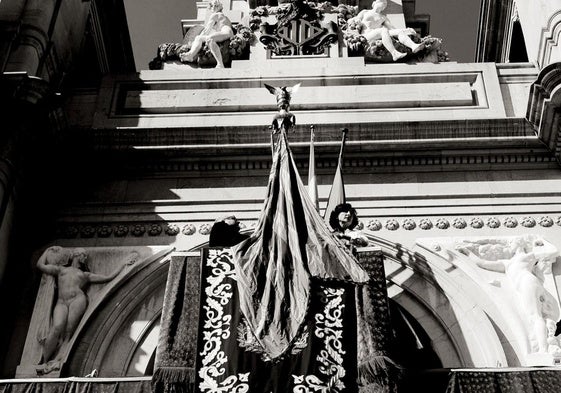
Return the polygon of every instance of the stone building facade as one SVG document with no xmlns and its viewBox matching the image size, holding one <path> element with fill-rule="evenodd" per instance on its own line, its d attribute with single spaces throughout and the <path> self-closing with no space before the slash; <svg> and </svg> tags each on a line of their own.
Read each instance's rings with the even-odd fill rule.
<svg viewBox="0 0 561 393">
<path fill-rule="evenodd" d="M 302 176 L 308 172 L 309 126 L 314 125 L 320 208 L 325 207 L 337 161 L 341 128 L 349 129 L 344 165 L 347 200 L 356 208 L 369 242 L 382 251 L 393 313 L 404 327 L 396 329 L 404 359 L 435 369 L 556 365 L 561 360 L 561 345 L 552 333 L 546 333 L 547 351 L 541 351 L 538 323 L 559 320 L 561 264 L 557 262 L 561 245 L 561 186 L 559 131 L 561 3 L 542 0 L 482 1 L 476 63 L 370 63 L 362 57 L 349 57 L 341 37 L 321 56 L 274 56 L 258 41 L 252 44 L 249 59 L 232 61 L 230 69 L 196 68 L 167 61 L 160 70 L 135 71 L 122 1 L 3 0 L 0 5 L 2 132 L 0 143 L 0 280 L 3 322 L 0 331 L 1 375 L 7 378 L 84 375 L 96 368 L 102 377 L 149 376 L 153 368 L 168 265 L 173 258 L 186 257 L 195 264 L 216 218 L 233 213 L 249 233 L 259 217 L 271 162 L 269 125 L 276 110 L 274 99 L 262 85 L 286 86 L 302 83 L 290 106 L 298 121 L 289 139 Z M 46 280 L 35 265 L 50 246 L 60 246 L 64 250 L 85 249 L 92 272 L 108 275 L 125 265 L 127 256 L 134 251 L 137 261 L 104 286 L 92 285 L 87 293 L 89 303 L 65 349 L 60 370 L 41 370 L 41 348 L 36 338 L 45 314 Z M 242 23 L 256 5 L 234 0 L 223 3 L 231 21 Z M 516 265 L 540 281 L 531 293 L 520 288 Z M 206 3 L 200 3 L 197 20 L 183 21 L 184 32 L 205 20 Z M 398 1 L 387 12 L 395 23 L 406 25 Z M 526 268 L 522 256 L 549 266 Z M 524 40 L 527 59 L 519 61 L 520 38 Z M 485 266 L 502 260 L 504 273 Z"/>
</svg>

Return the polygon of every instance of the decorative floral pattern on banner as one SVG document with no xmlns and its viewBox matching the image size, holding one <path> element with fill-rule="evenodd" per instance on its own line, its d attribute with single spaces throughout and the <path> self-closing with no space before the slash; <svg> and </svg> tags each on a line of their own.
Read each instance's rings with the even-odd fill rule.
<svg viewBox="0 0 561 393">
<path fill-rule="evenodd" d="M 321 300 L 325 305 L 323 312 L 315 313 L 315 321 L 316 325 L 314 333 L 317 338 L 322 339 L 325 347 L 320 352 L 316 359 L 321 363 L 319 368 L 320 372 L 326 376 L 327 380 L 323 381 L 315 375 L 301 376 L 293 375 L 295 385 L 293 391 L 295 393 L 322 392 L 342 392 L 346 385 L 341 381 L 345 376 L 346 372 L 343 366 L 343 356 L 347 352 L 343 350 L 343 322 L 342 317 L 344 305 L 342 297 L 345 289 L 339 288 L 332 288 L 322 287 L 323 296 Z"/>
<path fill-rule="evenodd" d="M 224 312 L 224 308 L 231 300 L 233 294 L 231 283 L 225 282 L 225 278 L 235 278 L 234 267 L 229 253 L 211 249 L 205 262 L 210 268 L 211 274 L 205 278 L 207 285 L 204 289 L 206 298 L 203 308 L 205 312 L 203 316 L 204 321 L 203 328 L 203 343 L 201 355 L 201 366 L 199 370 L 200 383 L 199 388 L 201 392 L 218 393 L 243 393 L 249 391 L 249 373 L 245 373 L 229 376 L 220 382 L 216 379 L 226 373 L 225 365 L 229 360 L 222 348 L 222 341 L 230 336 L 230 327 L 232 316 Z"/>
<path fill-rule="evenodd" d="M 314 284 L 308 317 L 306 323 L 286 356 L 273 363 L 254 350 L 254 337 L 238 307 L 239 302 L 234 267 L 230 249 L 204 249 L 201 269 L 202 283 L 201 292 L 197 367 L 196 393 L 283 393 L 287 392 L 300 393 L 316 392 L 343 393 L 356 391 L 356 335 L 343 333 L 356 330 L 355 289 L 353 285 L 328 282 Z"/>
</svg>

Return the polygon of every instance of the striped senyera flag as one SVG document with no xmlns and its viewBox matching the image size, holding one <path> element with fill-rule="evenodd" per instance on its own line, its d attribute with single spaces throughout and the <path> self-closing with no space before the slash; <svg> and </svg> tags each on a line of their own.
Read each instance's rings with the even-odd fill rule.
<svg viewBox="0 0 561 393">
<path fill-rule="evenodd" d="M 362 283 L 368 281 L 368 276 L 348 250 L 333 235 L 311 201 L 301 180 L 287 142 L 286 134 L 281 132 L 275 151 L 264 204 L 257 226 L 251 237 L 233 248 L 241 312 L 267 357 L 274 361 L 289 351 L 307 316 L 309 302 L 311 277 Z"/>
</svg>

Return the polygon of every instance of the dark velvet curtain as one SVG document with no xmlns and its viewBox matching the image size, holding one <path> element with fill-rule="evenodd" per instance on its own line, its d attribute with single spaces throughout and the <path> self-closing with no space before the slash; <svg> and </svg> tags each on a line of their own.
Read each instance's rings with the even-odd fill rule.
<svg viewBox="0 0 561 393">
<path fill-rule="evenodd" d="M 356 322 L 354 288 L 353 284 L 330 281 L 312 280 L 309 314 L 304 327 L 288 353 L 283 358 L 272 361 L 257 343 L 255 338 L 242 318 L 240 311 L 238 293 L 234 275 L 233 259 L 229 249 L 205 249 L 203 257 L 199 338 L 196 384 L 198 391 L 210 392 L 209 387 L 218 386 L 225 392 L 272 393 L 301 392 L 342 392 L 356 393 Z"/>
<path fill-rule="evenodd" d="M 167 280 L 157 352 L 153 380 L 153 389 L 155 393 L 185 393 L 194 391 L 196 351 L 197 341 L 197 330 L 199 315 L 200 277 L 200 266 L 198 259 L 189 264 L 189 259 L 181 257 L 174 257 L 171 261 Z"/>
</svg>

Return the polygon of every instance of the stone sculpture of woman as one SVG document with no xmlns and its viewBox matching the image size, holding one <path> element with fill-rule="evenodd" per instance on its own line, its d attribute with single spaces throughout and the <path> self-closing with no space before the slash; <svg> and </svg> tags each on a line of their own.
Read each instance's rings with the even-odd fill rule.
<svg viewBox="0 0 561 393">
<path fill-rule="evenodd" d="M 556 300 L 544 287 L 544 273 L 548 272 L 558 253 L 557 249 L 550 245 L 546 245 L 542 239 L 528 236 L 519 236 L 507 242 L 501 239 L 488 239 L 471 242 L 466 242 L 457 246 L 457 250 L 471 259 L 481 268 L 506 274 L 512 285 L 519 295 L 520 304 L 530 323 L 530 327 L 538 345 L 538 353 L 548 353 L 548 330 L 546 326 L 546 319 L 559 320 L 559 310 Z"/>
<path fill-rule="evenodd" d="M 37 262 L 37 269 L 54 279 L 53 284 L 56 289 L 55 301 L 44 330 L 38 338 L 43 348 L 42 359 L 44 363 L 54 360 L 62 345 L 69 341 L 76 329 L 88 305 L 88 299 L 85 291 L 87 286 L 92 283 L 105 283 L 115 278 L 126 267 L 136 262 L 139 254 L 135 252 L 131 253 L 126 262 L 110 274 L 106 275 L 90 272 L 87 264 L 88 254 L 83 248 L 76 248 L 71 251 L 58 246 L 53 246 L 46 250 Z M 46 374 L 49 370 L 43 370 Z"/>
<path fill-rule="evenodd" d="M 411 49 L 414 54 L 424 49 L 424 44 L 417 44 L 413 42 L 409 36 L 417 33 L 412 29 L 398 29 L 393 26 L 386 15 L 381 12 L 387 7 L 387 0 L 375 0 L 372 4 L 372 9 L 368 10 L 362 10 L 356 17 L 349 19 L 349 25 L 356 24 L 359 31 L 366 39 L 370 45 L 374 45 L 377 40 L 381 40 L 384 46 L 392 56 L 393 60 L 396 61 L 408 55 L 397 50 L 393 44 L 392 37 L 397 37 L 399 42 Z"/>
</svg>

